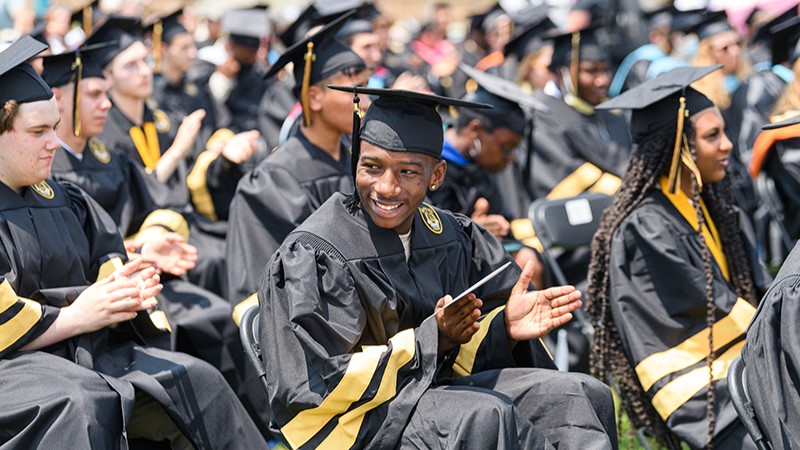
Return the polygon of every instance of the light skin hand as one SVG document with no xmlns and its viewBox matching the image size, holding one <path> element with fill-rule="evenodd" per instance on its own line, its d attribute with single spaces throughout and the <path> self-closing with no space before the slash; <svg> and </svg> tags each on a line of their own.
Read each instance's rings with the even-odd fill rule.
<svg viewBox="0 0 800 450">
<path fill-rule="evenodd" d="M 222 155 L 229 161 L 235 164 L 241 164 L 251 157 L 257 151 L 258 145 L 258 140 L 260 133 L 254 129 L 250 131 L 242 132 L 235 135 L 225 144 L 222 150 Z"/>
<path fill-rule="evenodd" d="M 155 171 L 157 179 L 162 183 L 166 183 L 170 178 L 177 168 L 179 163 L 190 153 L 196 139 L 206 113 L 203 109 L 198 109 L 184 118 L 169 149 L 163 154 L 156 165 Z"/>
<path fill-rule="evenodd" d="M 498 238 L 506 237 L 510 231 L 510 224 L 503 216 L 496 214 L 488 214 L 489 208 L 489 202 L 484 198 L 479 198 L 474 205 L 474 210 L 471 216 L 472 220 L 484 228 Z"/>
<path fill-rule="evenodd" d="M 142 246 L 142 257 L 145 263 L 151 263 L 161 271 L 177 276 L 185 275 L 187 271 L 195 267 L 198 258 L 196 246 L 186 243 L 184 238 L 180 234 L 170 232 L 163 234 L 151 239 Z"/>
<path fill-rule="evenodd" d="M 439 331 L 439 336 L 438 355 L 440 358 L 445 354 L 457 346 L 467 343 L 479 329 L 480 325 L 477 319 L 481 316 L 480 308 L 484 303 L 472 293 L 459 300 L 455 303 L 440 311 L 435 315 Z M 439 309 L 452 300 L 452 296 L 448 295 L 437 300 L 436 309 Z"/>
<path fill-rule="evenodd" d="M 508 300 L 505 310 L 505 318 L 507 333 L 512 347 L 519 341 L 537 339 L 572 319 L 572 312 L 581 306 L 581 293 L 572 286 L 561 286 L 535 291 L 527 290 L 534 273 L 534 264 L 530 260 L 525 266 Z"/>
</svg>

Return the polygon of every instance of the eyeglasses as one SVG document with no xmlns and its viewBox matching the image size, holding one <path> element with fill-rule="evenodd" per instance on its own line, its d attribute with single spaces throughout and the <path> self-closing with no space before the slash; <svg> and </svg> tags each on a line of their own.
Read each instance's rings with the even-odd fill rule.
<svg viewBox="0 0 800 450">
<path fill-rule="evenodd" d="M 741 41 L 734 41 L 721 46 L 714 47 L 714 51 L 717 52 L 721 52 L 726 53 L 728 52 L 735 47 L 735 48 L 739 49 L 741 46 Z"/>
</svg>

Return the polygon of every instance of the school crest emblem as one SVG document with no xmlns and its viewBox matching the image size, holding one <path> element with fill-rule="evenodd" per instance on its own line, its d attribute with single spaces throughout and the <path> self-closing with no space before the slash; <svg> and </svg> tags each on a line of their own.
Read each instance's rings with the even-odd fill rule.
<svg viewBox="0 0 800 450">
<path fill-rule="evenodd" d="M 198 88 L 196 84 L 192 82 L 187 82 L 184 86 L 184 93 L 189 96 L 192 97 L 198 96 L 197 95 L 199 91 Z"/>
<path fill-rule="evenodd" d="M 159 109 L 154 109 L 153 112 L 154 123 L 157 131 L 160 133 L 165 133 L 169 131 L 171 127 L 171 123 L 169 118 L 165 112 Z"/>
<path fill-rule="evenodd" d="M 54 191 L 50 185 L 46 181 L 42 181 L 36 184 L 31 187 L 35 192 L 44 198 L 49 200 L 54 198 Z"/>
<path fill-rule="evenodd" d="M 96 139 L 90 139 L 88 143 L 89 149 L 95 159 L 103 164 L 108 164 L 111 158 L 111 154 L 105 145 L 100 141 Z"/>
<path fill-rule="evenodd" d="M 423 221 L 428 229 L 435 234 L 441 234 L 443 230 L 443 225 L 441 220 L 437 213 L 429 204 L 423 203 L 418 209 L 418 210 Z"/>
</svg>

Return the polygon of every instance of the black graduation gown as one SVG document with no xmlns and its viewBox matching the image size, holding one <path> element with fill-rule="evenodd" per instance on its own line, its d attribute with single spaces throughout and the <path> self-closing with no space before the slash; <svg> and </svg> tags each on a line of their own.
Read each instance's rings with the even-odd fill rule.
<svg viewBox="0 0 800 450">
<path fill-rule="evenodd" d="M 548 107 L 547 111 L 536 111 L 534 123 L 532 160 L 529 169 L 529 191 L 534 199 L 547 197 L 554 198 L 571 197 L 587 191 L 613 194 L 619 186 L 620 178 L 625 171 L 630 157 L 631 144 L 626 117 L 603 110 L 597 110 L 591 115 L 581 114 L 563 101 L 540 92 L 534 95 Z M 520 149 L 524 153 L 528 149 Z"/>
<path fill-rule="evenodd" d="M 302 134 L 300 130 L 294 136 L 261 163 L 255 170 L 240 181 L 232 204 L 226 249 L 228 265 L 228 299 L 236 305 L 255 293 L 266 264 L 288 234 L 299 225 L 332 195 L 337 192 L 352 192 L 354 188 L 351 173 L 349 152 L 343 145 L 340 149 L 340 160 L 336 161 L 326 152 L 313 144 Z"/>
<path fill-rule="evenodd" d="M 262 327 L 260 336 L 267 369 L 274 426 L 294 448 L 393 448 L 399 447 L 434 448 L 452 445 L 480 448 L 550 448 L 550 442 L 565 448 L 609 448 L 615 444 L 613 414 L 607 387 L 587 376 L 532 369 L 506 371 L 513 367 L 552 367 L 552 362 L 539 342 L 523 342 L 510 351 L 502 307 L 520 272 L 514 265 L 475 292 L 486 302 L 482 329 L 471 342 L 452 352 L 440 366 L 437 362 L 438 327 L 430 316 L 438 299 L 446 293 L 457 293 L 511 259 L 496 239 L 467 219 L 423 204 L 412 225 L 410 260 L 406 261 L 401 241 L 392 230 L 378 228 L 362 210 L 347 212 L 344 194 L 335 194 L 294 232 L 290 234 L 270 262 L 258 294 Z M 545 394 L 549 381 L 567 415 L 553 413 L 557 406 Z M 549 412 L 540 416 L 532 411 L 545 404 Z"/>
<path fill-rule="evenodd" d="M 289 115 L 292 109 L 298 100 L 293 91 L 295 82 L 293 77 L 289 76 L 283 79 L 272 78 L 268 80 L 268 86 L 261 99 L 258 111 L 258 128 L 269 149 L 273 149 L 279 145 L 279 141 L 280 131 L 284 121 Z"/>
<path fill-rule="evenodd" d="M 157 104 L 159 109 L 166 113 L 171 123 L 176 125 L 171 127 L 167 134 L 168 142 L 172 142 L 182 119 L 197 109 L 202 109 L 206 112 L 193 154 L 190 157 L 189 166 L 191 166 L 194 160 L 205 148 L 205 143 L 217 128 L 216 107 L 206 84 L 198 84 L 189 80 L 184 75 L 178 83 L 173 85 L 162 74 L 154 74 L 152 100 Z"/>
<path fill-rule="evenodd" d="M 707 427 L 706 414 L 706 388 L 709 378 L 705 360 L 708 350 L 708 332 L 706 321 L 705 279 L 700 236 L 660 190 L 652 189 L 646 197 L 622 222 L 613 234 L 609 267 L 609 290 L 611 311 L 622 342 L 623 350 L 653 405 L 670 430 L 693 448 L 705 447 Z M 715 448 L 754 447 L 741 424 L 729 398 L 726 375 L 729 363 L 740 354 L 747 326 L 756 308 L 736 294 L 712 256 L 714 299 L 716 306 L 714 333 L 715 358 L 714 367 Z M 758 262 L 752 241 L 743 235 L 757 290 L 762 293 L 770 281 Z M 694 215 L 695 211 L 684 195 L 682 204 L 687 214 Z"/>
<path fill-rule="evenodd" d="M 798 347 L 800 340 L 798 329 L 800 306 L 800 246 L 796 245 L 780 270 L 773 285 L 762 299 L 754 318 L 747 331 L 747 341 L 742 351 L 742 358 L 747 368 L 746 381 L 752 404 L 759 422 L 776 449 L 800 449 L 800 397 L 798 387 L 800 377 Z"/>
<path fill-rule="evenodd" d="M 261 423 L 267 424 L 268 412 L 265 417 L 266 399 L 245 358 L 237 326 L 231 319 L 229 302 L 213 293 L 178 277 L 162 274 L 164 288 L 159 296 L 159 308 L 165 316 L 171 332 L 165 346 L 171 350 L 184 352 L 200 358 L 216 367 L 223 375 L 255 417 L 262 416 Z M 89 139 L 80 160 L 62 148 L 55 153 L 51 171 L 54 180 L 72 182 L 81 188 L 109 214 L 122 236 L 130 236 L 140 232 L 161 234 L 164 228 L 179 232 L 188 230 L 180 215 L 172 211 L 157 209 L 145 186 L 140 173 L 124 155 L 110 153 L 98 139 Z"/>
<path fill-rule="evenodd" d="M 225 126 L 236 132 L 258 129 L 258 113 L 262 97 L 270 83 L 263 78 L 265 71 L 263 65 L 246 65 L 242 64 L 239 71 L 236 75 L 233 86 L 224 104 L 230 113 L 230 122 Z"/>
<path fill-rule="evenodd" d="M 74 300 L 89 284 L 109 274 L 124 257 L 125 252 L 116 227 L 102 208 L 76 187 L 48 179 L 18 194 L 0 183 L 0 287 L 3 309 L 0 335 L 3 346 L 0 350 L 0 383 L 5 393 L 0 398 L 0 443 L 22 448 L 126 448 L 125 425 L 131 416 L 137 391 L 153 397 L 197 448 L 252 448 L 265 446 L 260 434 L 218 371 L 206 363 L 184 354 L 169 352 L 145 346 L 143 337 L 153 332 L 144 312 L 132 322 L 71 338 L 38 351 L 17 351 L 44 332 L 54 321 L 60 309 Z"/>
<path fill-rule="evenodd" d="M 786 83 L 783 79 L 770 70 L 762 70 L 752 74 L 733 93 L 730 106 L 725 112 L 725 123 L 726 133 L 734 144 L 740 159 L 746 167 L 749 163 L 751 149 L 763 125 L 770 122 L 772 108 L 785 89 Z"/>
<path fill-rule="evenodd" d="M 474 204 L 481 196 L 489 202 L 489 214 L 499 214 L 509 219 L 513 217 L 507 209 L 504 200 L 491 176 L 476 165 L 472 164 L 463 166 L 448 161 L 447 174 L 442 184 L 437 190 L 429 192 L 429 198 L 437 207 L 468 216 L 474 212 Z"/>
<path fill-rule="evenodd" d="M 774 182 L 776 192 L 783 204 L 783 225 L 792 241 L 800 240 L 800 138 L 792 138 L 776 142 L 765 158 L 761 170 L 767 174 Z"/>
<path fill-rule="evenodd" d="M 222 165 L 222 159 L 205 152 L 199 156 L 192 173 L 200 180 L 195 184 L 186 178 L 190 175 L 185 161 L 181 161 L 172 177 L 165 183 L 160 183 L 147 167 L 129 131 L 134 128 L 144 128 L 135 124 L 116 107 L 112 106 L 102 133 L 99 138 L 112 152 L 124 155 L 132 162 L 145 181 L 151 197 L 158 207 L 178 211 L 184 216 L 190 227 L 189 243 L 198 248 L 198 265 L 188 273 L 190 281 L 219 295 L 224 295 L 225 272 L 224 249 L 224 242 L 227 225 L 224 221 L 211 221 L 207 215 L 197 213 L 204 211 L 214 211 L 213 200 L 207 182 L 207 172 L 216 160 Z M 157 134 L 156 142 L 148 141 L 148 145 L 153 145 L 162 153 L 168 149 L 172 142 L 165 137 L 169 130 L 179 125 L 170 122 L 166 114 L 145 106 L 144 126 L 155 122 Z M 193 184 L 194 188 L 190 190 L 189 184 Z"/>
</svg>

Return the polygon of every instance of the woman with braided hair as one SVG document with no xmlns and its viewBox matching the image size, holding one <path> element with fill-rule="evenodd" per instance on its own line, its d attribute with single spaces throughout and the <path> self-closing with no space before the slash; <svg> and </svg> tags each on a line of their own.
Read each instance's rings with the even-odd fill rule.
<svg viewBox="0 0 800 450">
<path fill-rule="evenodd" d="M 682 67 L 663 74 L 598 107 L 606 109 L 632 109 L 631 133 L 635 148 L 629 165 L 613 204 L 606 211 L 593 243 L 587 311 L 596 330 L 591 359 L 593 375 L 615 382 L 634 425 L 651 427 L 662 441 L 676 437 L 693 447 L 754 448 L 729 399 L 726 382 L 727 366 L 741 352 L 747 327 L 768 279 L 758 263 L 751 241 L 740 229 L 740 221 L 725 177 L 731 143 L 724 133 L 724 121 L 718 108 L 705 96 L 688 86 L 718 67 Z"/>
</svg>

